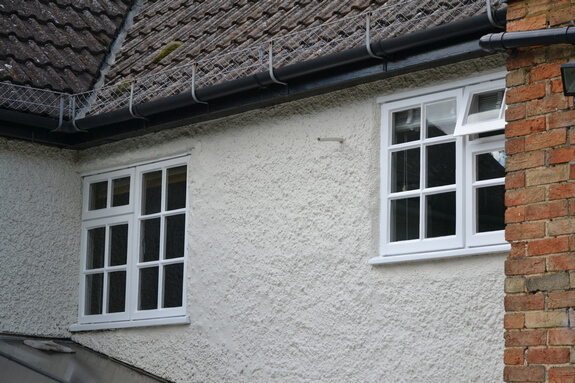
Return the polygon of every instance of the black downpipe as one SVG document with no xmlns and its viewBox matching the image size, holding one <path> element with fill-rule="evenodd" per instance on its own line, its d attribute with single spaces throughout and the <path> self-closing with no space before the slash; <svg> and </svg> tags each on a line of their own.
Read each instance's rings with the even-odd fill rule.
<svg viewBox="0 0 575 383">
<path fill-rule="evenodd" d="M 494 33 L 483 36 L 479 42 L 481 48 L 489 52 L 501 51 L 523 47 L 542 45 L 548 45 L 566 43 L 575 44 L 575 26 L 562 27 L 564 28 L 547 29 L 528 31 Z"/>
</svg>

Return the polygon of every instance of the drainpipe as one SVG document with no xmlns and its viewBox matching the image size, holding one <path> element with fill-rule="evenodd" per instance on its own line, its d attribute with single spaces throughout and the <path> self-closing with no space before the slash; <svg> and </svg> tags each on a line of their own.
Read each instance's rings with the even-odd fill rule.
<svg viewBox="0 0 575 383">
<path fill-rule="evenodd" d="M 488 52 L 503 51 L 523 47 L 542 45 L 549 45 L 565 43 L 571 44 L 575 44 L 575 27 L 569 25 L 569 27 L 528 31 L 493 33 L 481 37 L 479 44 L 481 48 Z"/>
</svg>

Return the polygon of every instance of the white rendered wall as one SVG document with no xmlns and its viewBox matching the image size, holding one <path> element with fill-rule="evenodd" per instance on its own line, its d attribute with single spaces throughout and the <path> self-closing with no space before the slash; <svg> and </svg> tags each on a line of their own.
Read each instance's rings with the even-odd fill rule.
<svg viewBox="0 0 575 383">
<path fill-rule="evenodd" d="M 370 267 L 366 262 L 378 254 L 379 210 L 379 108 L 376 97 L 441 79 L 447 81 L 492 65 L 499 70 L 505 59 L 497 59 L 487 63 L 479 60 L 437 69 L 205 123 L 149 135 L 80 152 L 77 169 L 80 174 L 175 155 L 191 151 L 190 191 L 189 257 L 187 283 L 189 325 L 73 333 L 72 339 L 96 350 L 169 379 L 180 382 L 501 382 L 503 366 L 503 316 L 504 254 Z M 47 318 L 59 328 L 76 322 L 69 312 L 77 302 L 78 254 L 71 249 L 62 263 L 66 275 L 52 276 L 54 284 L 62 286 L 66 300 L 61 318 Z M 80 202 L 76 192 L 77 206 L 70 208 L 68 233 L 69 249 L 78 246 Z M 47 183 L 54 187 L 71 173 L 68 168 Z M 316 141 L 318 137 L 343 137 L 344 143 Z M 24 333 L 32 324 L 21 325 Z"/>
<path fill-rule="evenodd" d="M 75 153 L 68 151 L 0 138 L 0 332 L 61 337 L 69 336 L 68 322 L 77 318 L 78 255 L 79 251 L 78 226 L 80 222 L 81 182 L 76 172 Z"/>
</svg>

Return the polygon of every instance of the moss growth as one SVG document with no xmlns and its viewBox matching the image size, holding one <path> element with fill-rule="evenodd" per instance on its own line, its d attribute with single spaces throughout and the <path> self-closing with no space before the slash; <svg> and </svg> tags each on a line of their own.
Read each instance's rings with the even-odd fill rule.
<svg viewBox="0 0 575 383">
<path fill-rule="evenodd" d="M 107 40 L 103 38 L 100 38 L 96 40 L 101 44 L 101 45 L 106 46 L 108 45 L 108 41 Z"/>
<path fill-rule="evenodd" d="M 119 83 L 116 87 L 113 92 L 118 96 L 119 96 L 128 91 L 129 91 L 130 88 L 133 81 L 132 79 L 125 79 L 127 80 L 123 80 L 120 84 Z"/>
<path fill-rule="evenodd" d="M 174 42 L 169 44 L 161 50 L 161 51 L 152 61 L 153 65 L 158 63 L 175 50 L 182 45 L 182 42 Z"/>
</svg>

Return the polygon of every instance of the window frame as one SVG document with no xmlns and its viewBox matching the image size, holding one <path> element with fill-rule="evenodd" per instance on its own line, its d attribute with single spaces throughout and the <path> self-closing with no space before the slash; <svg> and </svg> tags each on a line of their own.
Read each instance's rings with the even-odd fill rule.
<svg viewBox="0 0 575 383">
<path fill-rule="evenodd" d="M 83 200 L 82 213 L 78 322 L 70 326 L 70 331 L 79 331 L 159 325 L 178 324 L 189 324 L 190 320 L 187 314 L 187 304 L 186 282 L 188 254 L 187 250 L 188 240 L 187 230 L 189 219 L 189 164 L 190 158 L 189 154 L 145 163 L 141 163 L 125 168 L 83 175 Z M 143 217 L 152 217 L 160 217 L 160 251 L 158 260 L 146 263 L 140 262 L 140 223 Z M 158 266 L 158 306 L 154 309 L 138 310 L 139 284 L 139 271 L 142 266 L 153 266 L 152 263 Z M 163 266 L 171 264 L 182 264 L 181 307 L 162 307 L 162 291 L 165 287 L 162 277 Z M 161 190 L 161 212 L 145 215 L 142 210 L 143 174 L 153 171 L 162 171 Z M 120 313 L 107 313 L 106 301 L 108 273 L 117 270 L 126 270 L 125 293 L 125 311 Z M 165 260 L 164 253 L 167 233 L 164 226 L 165 217 L 184 214 L 183 243 L 183 255 Z M 127 256 L 126 265 L 110 266 L 108 262 L 110 244 L 108 235 L 110 227 L 122 223 L 128 223 Z M 168 169 L 186 166 L 185 198 L 183 207 L 168 210 L 166 193 L 168 188 L 167 175 Z M 104 258 L 103 268 L 87 269 L 88 251 L 88 230 L 100 227 L 106 227 Z M 102 314 L 86 314 L 87 289 L 86 282 L 86 275 L 103 272 Z M 113 192 L 110 188 L 112 180 L 130 176 L 129 201 L 127 205 L 110 207 Z M 107 207 L 95 210 L 89 210 L 91 184 L 108 181 Z"/>
<path fill-rule="evenodd" d="M 506 89 L 505 78 L 501 78 L 465 86 L 463 90 L 463 98 L 465 107 L 463 113 L 459 113 L 455 130 L 453 135 L 460 135 L 464 136 L 504 129 L 506 124 L 505 119 L 505 101 Z M 504 92 L 503 95 L 502 104 L 498 114 L 498 118 L 475 122 L 467 122 L 474 96 L 483 93 L 491 91 L 501 90 L 502 88 Z"/>
<path fill-rule="evenodd" d="M 400 94 L 379 98 L 377 102 L 381 105 L 380 192 L 380 238 L 379 255 L 368 262 L 372 264 L 389 263 L 506 251 L 511 247 L 504 239 L 504 229 L 491 232 L 475 233 L 475 198 L 470 198 L 475 185 L 495 184 L 500 185 L 504 183 L 504 178 L 483 182 L 478 184 L 474 183 L 473 154 L 482 151 L 491 151 L 504 149 L 504 139 L 502 135 L 480 138 L 476 134 L 505 128 L 500 119 L 480 123 L 481 129 L 466 130 L 465 134 L 461 134 L 461 127 L 474 94 L 505 88 L 505 73 L 501 72 Z M 462 213 L 455 216 L 456 226 L 455 234 L 451 236 L 432 238 L 425 238 L 422 228 L 417 239 L 391 242 L 391 200 L 413 194 L 423 196 L 418 189 L 424 189 L 425 184 L 415 191 L 391 192 L 392 176 L 392 153 L 401 149 L 418 146 L 410 142 L 394 145 L 392 141 L 392 122 L 394 112 L 421 106 L 421 131 L 424 126 L 423 108 L 429 103 L 449 99 L 455 99 L 457 112 L 455 129 L 452 135 L 428 138 L 421 133 L 422 143 L 433 143 L 443 141 L 456 143 L 456 210 Z M 419 171 L 423 174 L 426 162 L 422 144 L 421 149 Z M 423 221 L 426 208 L 420 205 L 420 226 L 424 226 Z M 500 118 L 505 107 L 504 98 Z M 420 174 L 420 182 L 426 179 Z"/>
</svg>

